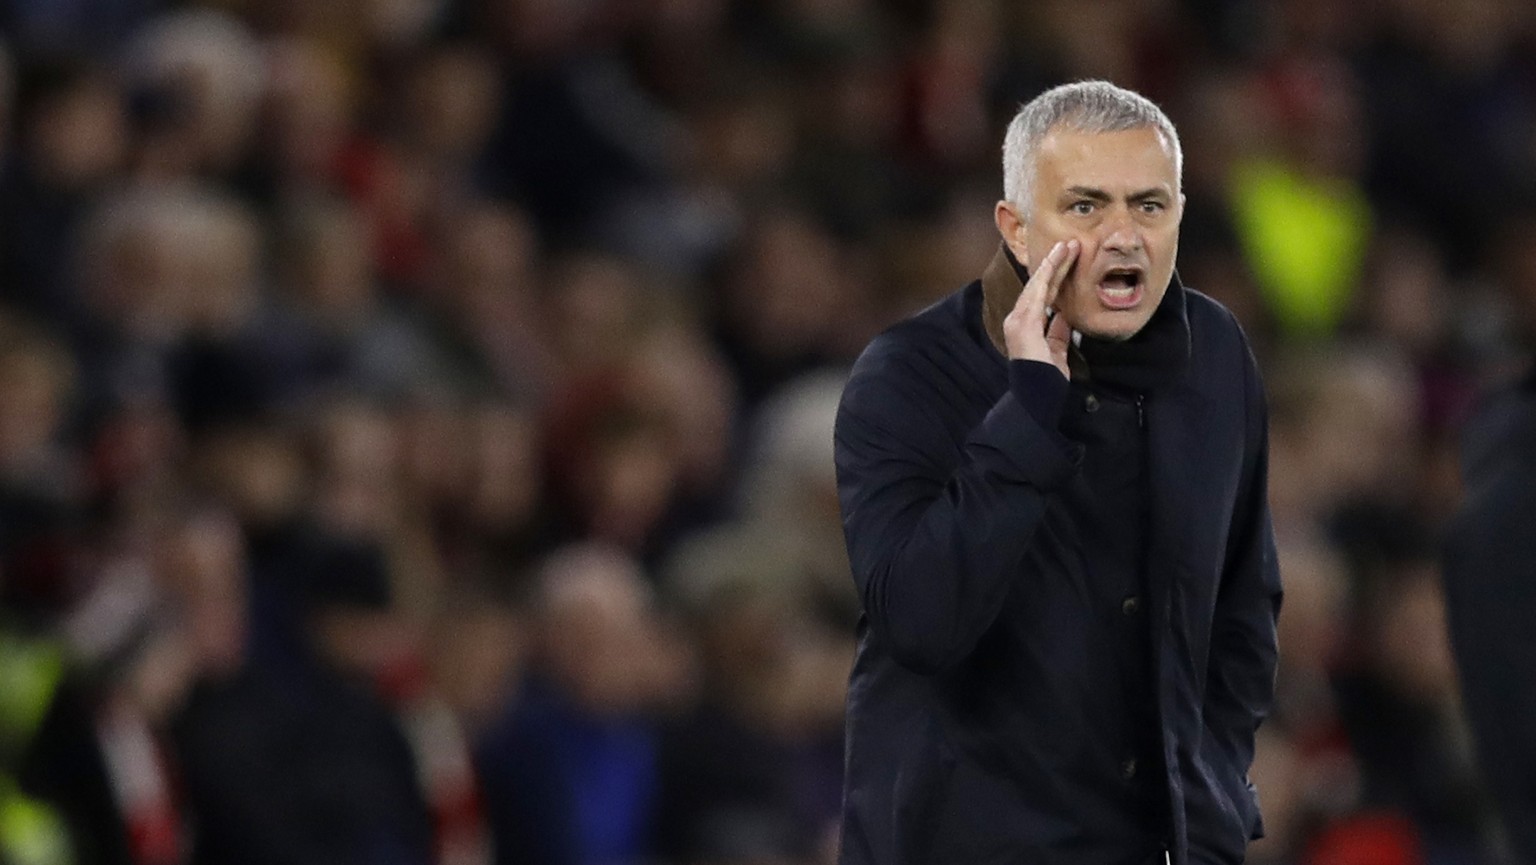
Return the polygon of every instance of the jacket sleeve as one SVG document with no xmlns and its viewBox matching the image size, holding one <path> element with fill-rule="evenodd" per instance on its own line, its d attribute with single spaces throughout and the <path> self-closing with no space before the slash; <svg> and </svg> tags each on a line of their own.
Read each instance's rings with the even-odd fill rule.
<svg viewBox="0 0 1536 865">
<path fill-rule="evenodd" d="M 900 664 L 925 675 L 944 671 L 966 656 L 998 615 L 1054 488 L 1070 476 L 1080 455 L 1061 435 L 1036 418 L 1057 416 L 1068 385 L 1052 368 L 1059 391 L 1043 394 L 1041 384 L 1051 385 L 1029 361 L 1010 363 L 1010 388 L 962 442 L 941 422 L 947 405 L 936 373 L 881 352 L 878 341 L 856 367 L 839 407 L 835 433 L 835 455 L 840 499 L 850 563 L 870 629 Z"/>
<path fill-rule="evenodd" d="M 1267 494 L 1268 433 L 1267 407 L 1256 363 L 1245 346 L 1245 386 L 1246 442 L 1243 473 L 1229 531 L 1225 567 L 1215 606 L 1204 713 L 1207 728 L 1247 786 L 1249 797 L 1249 837 L 1256 840 L 1264 834 L 1255 792 L 1245 776 L 1254 759 L 1255 733 L 1268 713 L 1273 699 L 1278 655 L 1276 625 L 1283 596 Z"/>
</svg>

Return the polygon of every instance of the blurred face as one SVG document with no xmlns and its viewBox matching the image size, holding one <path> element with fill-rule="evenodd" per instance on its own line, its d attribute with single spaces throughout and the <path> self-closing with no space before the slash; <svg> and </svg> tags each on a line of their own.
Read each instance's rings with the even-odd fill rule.
<svg viewBox="0 0 1536 865">
<path fill-rule="evenodd" d="M 217 679 L 234 674 L 244 663 L 247 626 L 246 550 L 237 525 L 233 519 L 220 515 L 192 519 L 165 539 L 163 566 L 165 579 L 177 594 L 186 618 L 187 634 L 199 674 Z"/>
<path fill-rule="evenodd" d="M 1153 126 L 1108 133 L 1087 133 L 1059 125 L 1044 136 L 1036 155 L 1032 200 L 1018 206 L 1004 201 L 997 207 L 998 226 L 1014 255 L 1032 271 L 1058 241 L 1079 240 L 1082 249 L 1071 266 L 1054 305 L 1075 330 L 1097 338 L 1125 340 L 1142 330 L 1162 299 L 1173 273 L 1183 201 L 1171 148 Z"/>
<path fill-rule="evenodd" d="M 560 685 L 590 710 L 603 713 L 628 711 L 645 702 L 646 681 L 640 672 L 652 647 L 650 640 L 652 624 L 641 587 L 635 583 L 635 577 L 627 572 L 603 570 L 604 565 L 589 565 L 590 570 L 576 572 L 549 602 L 543 615 L 544 646 L 548 661 Z"/>
</svg>

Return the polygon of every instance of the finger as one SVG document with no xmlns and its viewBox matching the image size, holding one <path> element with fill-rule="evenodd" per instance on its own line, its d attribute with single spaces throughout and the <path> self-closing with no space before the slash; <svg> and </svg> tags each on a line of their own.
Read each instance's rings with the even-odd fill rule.
<svg viewBox="0 0 1536 865">
<path fill-rule="evenodd" d="M 1081 247 L 1080 243 L 1076 238 L 1065 242 L 1063 251 L 1059 261 L 1053 266 L 1049 279 L 1049 284 L 1046 294 L 1046 304 L 1054 304 L 1062 286 L 1071 271 Z"/>
<path fill-rule="evenodd" d="M 1021 308 L 1027 322 L 1043 327 L 1044 315 L 1050 283 L 1067 254 L 1067 242 L 1058 241 L 1050 250 L 1026 284 L 1017 302 L 1017 307 Z"/>
<path fill-rule="evenodd" d="M 1048 342 L 1059 343 L 1065 346 L 1071 339 L 1071 327 L 1064 316 L 1059 313 L 1059 309 L 1051 318 L 1045 332 L 1045 336 Z"/>
<path fill-rule="evenodd" d="M 1071 375 L 1068 357 L 1070 349 L 1072 329 L 1065 316 L 1057 310 L 1050 318 L 1044 336 L 1051 363 L 1057 367 L 1063 375 L 1070 379 Z"/>
</svg>

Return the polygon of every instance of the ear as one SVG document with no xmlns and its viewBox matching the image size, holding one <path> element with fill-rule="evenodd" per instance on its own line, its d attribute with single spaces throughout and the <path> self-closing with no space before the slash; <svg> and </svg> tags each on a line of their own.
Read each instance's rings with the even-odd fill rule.
<svg viewBox="0 0 1536 865">
<path fill-rule="evenodd" d="M 1009 248 L 1016 260 L 1028 268 L 1031 264 L 1028 259 L 1027 246 L 1027 224 L 1018 212 L 1016 207 L 1008 201 L 997 201 L 994 214 L 995 222 L 1003 241 Z"/>
</svg>

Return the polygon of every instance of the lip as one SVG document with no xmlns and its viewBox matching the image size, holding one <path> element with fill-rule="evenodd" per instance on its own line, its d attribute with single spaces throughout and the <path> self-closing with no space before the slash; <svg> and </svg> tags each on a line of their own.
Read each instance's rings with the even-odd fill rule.
<svg viewBox="0 0 1536 865">
<path fill-rule="evenodd" d="M 1099 301 L 1104 307 L 1114 310 L 1122 310 L 1134 308 L 1140 303 L 1144 295 L 1144 282 L 1134 287 L 1131 292 L 1124 294 L 1117 292 L 1112 292 L 1103 284 L 1096 287 Z"/>
<path fill-rule="evenodd" d="M 1146 281 L 1144 272 L 1137 268 L 1138 280 L 1129 292 L 1125 292 L 1123 283 L 1106 279 L 1099 281 L 1095 287 L 1099 302 L 1106 308 L 1112 310 L 1126 310 L 1138 306 L 1144 297 Z"/>
</svg>

